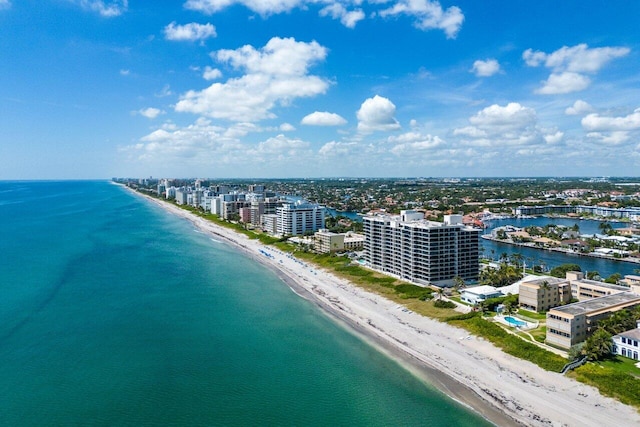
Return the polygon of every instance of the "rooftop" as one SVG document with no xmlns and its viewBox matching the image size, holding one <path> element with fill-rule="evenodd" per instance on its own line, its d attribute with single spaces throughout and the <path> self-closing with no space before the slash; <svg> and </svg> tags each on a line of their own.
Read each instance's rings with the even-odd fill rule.
<svg viewBox="0 0 640 427">
<path fill-rule="evenodd" d="M 623 292 L 615 294 L 601 297 L 553 308 L 548 312 L 559 312 L 574 315 L 588 314 L 619 305 L 635 303 L 640 304 L 640 296 L 631 292 Z"/>
<path fill-rule="evenodd" d="M 640 341 L 640 328 L 636 328 L 628 331 L 626 331 L 616 335 L 617 336 L 624 336 L 624 337 L 633 339 L 637 341 Z"/>
</svg>

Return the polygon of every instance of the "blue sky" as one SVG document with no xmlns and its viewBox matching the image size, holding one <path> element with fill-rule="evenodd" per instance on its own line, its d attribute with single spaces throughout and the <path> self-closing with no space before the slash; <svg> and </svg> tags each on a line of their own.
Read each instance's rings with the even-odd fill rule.
<svg viewBox="0 0 640 427">
<path fill-rule="evenodd" d="M 637 176 L 640 164 L 640 32 L 637 28 L 640 2 L 568 1 L 467 1 L 393 0 L 388 1 L 218 0 L 149 1 L 125 0 L 0 0 L 0 159 L 0 179 L 104 178 L 114 176 L 197 177 L 259 177 L 412 176 Z"/>
</svg>

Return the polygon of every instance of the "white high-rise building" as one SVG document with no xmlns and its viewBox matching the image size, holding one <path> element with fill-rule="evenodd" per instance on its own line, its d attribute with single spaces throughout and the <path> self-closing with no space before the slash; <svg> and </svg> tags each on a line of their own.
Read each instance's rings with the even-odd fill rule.
<svg viewBox="0 0 640 427">
<path fill-rule="evenodd" d="M 467 281 L 477 281 L 479 270 L 479 230 L 463 225 L 461 215 L 446 215 L 443 223 L 425 220 L 422 213 L 407 210 L 398 215 L 377 214 L 365 216 L 363 220 L 365 239 L 365 252 L 367 261 L 372 268 L 421 285 L 434 284 L 440 286 L 453 286 L 455 276 Z"/>
<path fill-rule="evenodd" d="M 284 236 L 289 235 L 301 235 L 308 232 L 312 233 L 321 229 L 325 228 L 325 207 L 314 204 L 299 202 L 294 203 L 287 203 L 280 207 L 276 208 L 277 222 L 277 233 Z"/>
</svg>

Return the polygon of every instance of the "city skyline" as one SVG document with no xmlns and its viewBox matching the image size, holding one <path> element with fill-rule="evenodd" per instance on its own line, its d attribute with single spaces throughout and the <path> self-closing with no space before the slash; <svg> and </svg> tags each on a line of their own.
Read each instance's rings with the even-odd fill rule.
<svg viewBox="0 0 640 427">
<path fill-rule="evenodd" d="M 33 1 L 0 0 L 0 27 L 2 31 L 0 77 L 1 125 L 5 133 L 0 149 L 4 164 L 0 179 L 79 179 L 118 176 L 192 176 L 237 178 L 458 176 L 479 177 L 522 176 L 634 176 L 640 164 L 640 78 L 637 74 L 640 35 L 634 27 L 640 4 L 630 3 L 616 9 L 600 2 L 514 4 L 495 2 L 407 0 L 380 2 L 220 0 L 166 1 L 152 5 L 136 1 L 71 0 Z"/>
</svg>

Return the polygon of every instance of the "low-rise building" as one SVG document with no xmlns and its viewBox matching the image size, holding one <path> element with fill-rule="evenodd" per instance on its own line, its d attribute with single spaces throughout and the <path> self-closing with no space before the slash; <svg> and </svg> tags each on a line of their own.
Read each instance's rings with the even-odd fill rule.
<svg viewBox="0 0 640 427">
<path fill-rule="evenodd" d="M 492 298 L 501 297 L 505 295 L 499 290 L 493 286 L 483 285 L 484 286 L 479 286 L 467 288 L 461 291 L 460 297 L 462 301 L 475 305 Z"/>
<path fill-rule="evenodd" d="M 521 282 L 519 288 L 519 306 L 525 309 L 538 312 L 543 312 L 560 305 L 565 304 L 570 302 L 572 297 L 571 286 L 568 280 L 549 276 L 534 277 L 530 280 Z"/>
<path fill-rule="evenodd" d="M 631 290 L 628 287 L 616 285 L 594 280 L 585 279 L 583 273 L 579 272 L 567 272 L 566 275 L 571 284 L 572 297 L 580 301 L 584 301 Z"/>
<path fill-rule="evenodd" d="M 637 328 L 617 334 L 613 338 L 613 346 L 612 353 L 635 360 L 639 360 L 640 342 L 640 320 L 637 323 Z"/>
<path fill-rule="evenodd" d="M 572 346 L 585 341 L 596 329 L 599 321 L 608 317 L 613 313 L 622 309 L 635 307 L 640 305 L 640 296 L 631 292 L 621 292 L 597 298 L 591 299 L 550 309 L 547 313 L 547 321 L 546 343 L 569 350 Z"/>
<path fill-rule="evenodd" d="M 344 250 L 345 233 L 333 233 L 326 229 L 321 229 L 314 234 L 315 242 L 314 250 L 320 253 L 324 253 L 335 252 Z"/>
</svg>

